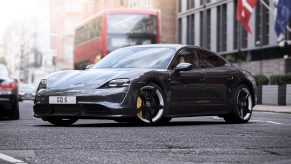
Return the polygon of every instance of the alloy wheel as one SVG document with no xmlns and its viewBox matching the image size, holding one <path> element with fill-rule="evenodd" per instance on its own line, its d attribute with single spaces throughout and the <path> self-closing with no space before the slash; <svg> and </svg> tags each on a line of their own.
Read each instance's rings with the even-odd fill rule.
<svg viewBox="0 0 291 164">
<path fill-rule="evenodd" d="M 162 94 L 160 90 L 156 87 L 151 85 L 147 85 L 147 86 L 142 87 L 139 91 L 136 104 L 137 110 L 137 115 L 140 120 L 146 123 L 150 123 L 150 124 L 158 122 L 162 117 L 164 112 L 164 99 Z"/>
<path fill-rule="evenodd" d="M 248 89 L 246 88 L 241 88 L 239 92 L 238 91 L 237 100 L 237 107 L 238 113 L 241 119 L 246 120 L 248 120 L 250 118 L 252 111 L 253 106 L 252 103 L 252 97 Z"/>
</svg>

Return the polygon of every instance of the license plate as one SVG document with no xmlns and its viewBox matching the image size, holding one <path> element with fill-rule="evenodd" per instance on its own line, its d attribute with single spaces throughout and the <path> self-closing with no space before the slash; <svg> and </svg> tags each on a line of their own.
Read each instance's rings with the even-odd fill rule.
<svg viewBox="0 0 291 164">
<path fill-rule="evenodd" d="M 76 97 L 70 96 L 50 96 L 49 99 L 49 104 L 76 104 Z"/>
</svg>

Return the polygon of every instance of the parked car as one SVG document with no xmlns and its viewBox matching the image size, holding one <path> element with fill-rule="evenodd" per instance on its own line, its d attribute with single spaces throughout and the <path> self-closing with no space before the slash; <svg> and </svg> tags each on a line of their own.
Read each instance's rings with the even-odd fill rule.
<svg viewBox="0 0 291 164">
<path fill-rule="evenodd" d="M 34 100 L 35 96 L 36 88 L 33 84 L 29 84 L 21 83 L 19 85 L 19 99 L 20 101 L 27 100 Z"/>
<path fill-rule="evenodd" d="M 175 117 L 201 116 L 210 115 L 217 115 L 224 118 L 225 122 L 236 123 L 247 123 L 251 117 L 252 111 L 255 104 L 255 81 L 251 74 L 245 71 L 237 69 L 223 58 L 212 52 L 199 47 L 180 45 L 168 45 L 159 44 L 155 45 L 146 45 L 122 48 L 112 52 L 96 64 L 90 69 L 82 71 L 75 70 L 67 71 L 62 71 L 51 74 L 42 79 L 37 90 L 34 108 L 34 116 L 42 119 L 56 125 L 69 125 L 74 123 L 79 119 L 90 119 L 94 118 L 111 119 L 120 122 L 131 122 L 136 121 L 148 124 L 166 123 Z"/>
<path fill-rule="evenodd" d="M 18 85 L 17 80 L 13 79 L 9 74 L 6 67 L 4 65 L 0 64 L 0 117 L 7 117 L 12 120 L 18 120 L 19 118 L 19 113 L 18 94 Z"/>
</svg>

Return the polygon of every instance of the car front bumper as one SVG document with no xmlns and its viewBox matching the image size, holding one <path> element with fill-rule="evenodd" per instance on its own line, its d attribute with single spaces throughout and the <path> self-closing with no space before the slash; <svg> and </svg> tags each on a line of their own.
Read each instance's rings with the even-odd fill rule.
<svg viewBox="0 0 291 164">
<path fill-rule="evenodd" d="M 128 92 L 129 88 L 123 87 L 125 88 L 113 88 L 90 90 L 45 90 L 41 92 L 36 95 L 35 104 L 33 108 L 35 117 L 44 119 L 51 117 L 76 118 L 99 118 L 110 119 L 122 117 L 135 117 L 137 112 L 134 103 L 134 94 Z M 76 96 L 76 104 L 49 104 L 49 96 Z"/>
</svg>

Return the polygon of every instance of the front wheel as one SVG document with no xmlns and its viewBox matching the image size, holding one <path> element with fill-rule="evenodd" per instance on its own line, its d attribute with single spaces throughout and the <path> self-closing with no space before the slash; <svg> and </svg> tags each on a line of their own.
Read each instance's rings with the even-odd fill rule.
<svg viewBox="0 0 291 164">
<path fill-rule="evenodd" d="M 150 83 L 141 88 L 138 92 L 138 94 L 136 104 L 137 112 L 137 116 L 140 121 L 147 124 L 155 124 L 159 123 L 162 119 L 165 113 L 166 105 L 166 99 L 165 95 L 160 87 L 155 84 L 151 83 Z"/>
<path fill-rule="evenodd" d="M 68 126 L 74 124 L 76 122 L 77 122 L 78 119 L 71 118 L 67 119 L 63 118 L 51 118 L 46 120 L 52 124 L 56 125 L 57 126 Z"/>
<path fill-rule="evenodd" d="M 233 110 L 231 113 L 224 116 L 223 117 L 226 122 L 231 123 L 247 123 L 250 119 L 252 114 L 253 106 L 253 98 L 251 92 L 247 86 L 245 85 L 240 85 L 235 92 L 235 98 L 234 98 L 232 103 L 233 107 L 232 106 Z"/>
</svg>

